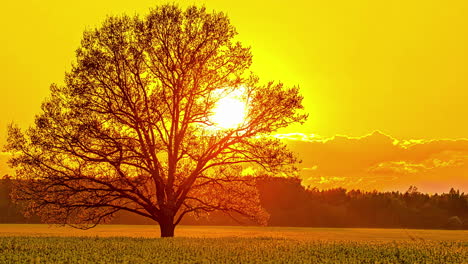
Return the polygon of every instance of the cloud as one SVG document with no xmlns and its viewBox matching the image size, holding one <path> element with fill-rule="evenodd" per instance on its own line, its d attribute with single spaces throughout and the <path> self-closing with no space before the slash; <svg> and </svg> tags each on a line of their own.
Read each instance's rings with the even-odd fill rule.
<svg viewBox="0 0 468 264">
<path fill-rule="evenodd" d="M 449 140 L 445 139 L 435 140 L 399 140 L 377 131 L 362 137 L 337 136 L 330 138 L 321 138 L 316 135 L 310 136 L 295 134 L 290 137 L 286 134 L 277 137 L 283 139 L 302 160 L 301 168 L 303 181 L 305 185 L 315 186 L 319 188 L 331 188 L 341 186 L 349 189 L 386 190 L 397 190 L 404 191 L 411 185 L 417 185 L 420 190 L 428 192 L 446 192 L 452 187 L 457 188 L 463 191 L 468 191 L 468 139 Z"/>
<path fill-rule="evenodd" d="M 286 134 L 277 134 L 273 136 L 280 139 L 283 139 L 299 141 L 303 141 L 310 142 L 318 140 L 319 138 L 317 135 L 313 134 L 294 133 L 290 133 Z"/>
<path fill-rule="evenodd" d="M 416 173 L 420 172 L 425 171 L 428 169 L 424 164 L 410 163 L 403 161 L 391 161 L 389 162 L 383 162 L 376 165 L 368 169 L 369 173 L 384 174 L 395 174 L 393 173 L 402 174 L 407 174 Z"/>
<path fill-rule="evenodd" d="M 379 190 L 386 191 L 394 190 L 405 191 L 411 185 L 417 186 L 421 191 L 434 193 L 446 192 L 452 187 L 468 193 L 468 139 L 451 140 L 447 139 L 431 140 L 399 140 L 377 131 L 361 137 L 352 137 L 340 135 L 329 138 L 323 138 L 317 135 L 306 135 L 298 133 L 274 135 L 285 141 L 303 162 L 299 165 L 304 185 L 323 189 L 341 187 L 349 189 Z M 10 154 L 6 152 L 0 152 L 0 177 L 6 174 L 13 174 L 13 170 L 9 168 L 7 164 Z"/>
</svg>

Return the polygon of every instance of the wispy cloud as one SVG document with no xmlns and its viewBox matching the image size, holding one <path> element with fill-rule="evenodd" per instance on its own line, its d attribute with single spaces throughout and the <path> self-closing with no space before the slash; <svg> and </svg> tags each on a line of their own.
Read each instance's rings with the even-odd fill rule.
<svg viewBox="0 0 468 264">
<path fill-rule="evenodd" d="M 431 140 L 399 140 L 379 132 L 374 133 L 360 137 L 339 136 L 324 138 L 317 135 L 308 135 L 297 133 L 274 135 L 276 137 L 284 140 L 302 161 L 300 165 L 303 184 L 313 187 L 324 188 L 344 187 L 349 189 L 384 190 L 397 190 L 404 191 L 411 185 L 416 185 L 421 190 L 427 192 L 446 192 L 452 187 L 457 188 L 463 191 L 468 191 L 468 139 L 451 140 L 447 139 Z M 7 164 L 10 154 L 6 152 L 0 152 L 0 176 L 13 173 Z"/>
<path fill-rule="evenodd" d="M 312 136 L 295 134 L 290 137 L 284 135 L 278 138 L 284 139 L 293 151 L 297 153 L 304 163 L 300 164 L 304 184 L 321 188 L 343 187 L 350 188 L 386 190 L 404 190 L 411 185 L 417 185 L 422 191 L 433 192 L 447 191 L 451 187 L 457 188 L 468 191 L 468 139 L 450 140 L 446 139 L 434 140 L 399 140 L 379 132 L 374 133 L 361 137 L 337 136 L 330 138 L 322 138 L 316 135 Z"/>
</svg>

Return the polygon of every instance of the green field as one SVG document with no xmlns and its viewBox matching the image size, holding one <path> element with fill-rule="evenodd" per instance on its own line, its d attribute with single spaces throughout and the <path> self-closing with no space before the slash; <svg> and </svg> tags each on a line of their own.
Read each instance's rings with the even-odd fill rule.
<svg viewBox="0 0 468 264">
<path fill-rule="evenodd" d="M 181 226 L 176 229 L 176 238 L 162 239 L 158 238 L 159 230 L 157 226 L 130 226 L 108 225 L 85 231 L 68 228 L 50 227 L 46 225 L 0 225 L 0 263 L 161 263 L 468 263 L 468 231 L 424 230 L 380 229 L 299 228 L 249 227 L 209 227 Z"/>
</svg>

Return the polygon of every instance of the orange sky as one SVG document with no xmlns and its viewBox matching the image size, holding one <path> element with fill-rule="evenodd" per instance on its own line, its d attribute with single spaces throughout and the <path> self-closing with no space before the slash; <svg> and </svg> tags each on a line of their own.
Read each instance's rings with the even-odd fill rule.
<svg viewBox="0 0 468 264">
<path fill-rule="evenodd" d="M 178 1 L 182 6 L 193 3 L 205 4 L 207 8 L 226 12 L 239 32 L 239 40 L 252 47 L 254 58 L 253 70 L 265 81 L 280 80 L 289 85 L 300 85 L 309 119 L 305 125 L 291 128 L 282 132 L 320 135 L 313 141 L 307 140 L 291 141 L 293 148 L 303 159 L 303 178 L 308 184 L 326 187 L 337 185 L 383 189 L 405 189 L 413 183 L 425 191 L 447 191 L 451 185 L 468 191 L 468 149 L 465 141 L 453 139 L 468 138 L 467 106 L 468 96 L 468 1 L 405 1 L 401 0 L 387 1 L 285 1 L 207 0 L 203 1 Z M 0 38 L 0 146 L 4 143 L 7 123 L 14 121 L 24 127 L 29 125 L 40 108 L 40 103 L 48 94 L 48 86 L 54 82 L 60 83 L 74 58 L 83 30 L 98 25 L 109 14 L 145 14 L 149 8 L 164 1 L 133 0 L 79 1 L 26 0 L 4 2 L 0 11 L 0 24 L 2 31 Z M 368 134 L 377 130 L 382 132 L 380 139 L 365 143 Z M 0 174 L 5 172 L 5 155 L 0 154 Z M 431 149 L 426 152 L 412 151 L 413 146 Z M 360 178 L 367 184 L 357 183 Z M 413 142 L 404 145 L 400 142 Z"/>
</svg>

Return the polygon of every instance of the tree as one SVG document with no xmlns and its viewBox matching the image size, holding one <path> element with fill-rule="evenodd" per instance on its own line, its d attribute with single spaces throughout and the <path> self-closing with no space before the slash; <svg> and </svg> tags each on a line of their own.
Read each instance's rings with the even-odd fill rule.
<svg viewBox="0 0 468 264">
<path fill-rule="evenodd" d="M 101 27 L 84 33 L 81 44 L 76 53 L 77 59 L 70 72 L 66 73 L 64 85 L 51 84 L 51 95 L 42 105 L 42 111 L 35 119 L 34 125 L 24 132 L 14 125 L 10 125 L 7 148 L 15 156 L 9 161 L 16 170 L 18 180 L 13 194 L 16 201 L 25 204 L 27 212 L 39 214 L 45 222 L 70 225 L 80 228 L 89 228 L 109 220 L 116 212 L 123 210 L 147 217 L 159 223 L 162 238 L 174 236 L 174 228 L 187 213 L 200 214 L 218 210 L 246 217 L 264 224 L 268 217 L 259 204 L 258 194 L 254 186 L 255 175 L 244 175 L 247 169 L 264 174 L 292 171 L 296 159 L 278 139 L 272 137 L 271 133 L 290 124 L 305 121 L 298 87 L 288 88 L 279 83 L 260 84 L 258 77 L 247 72 L 252 60 L 250 49 L 233 40 L 237 33 L 224 13 L 208 13 L 206 9 L 193 6 L 183 10 L 173 4 L 154 8 L 145 18 L 124 16 L 107 18 Z M 217 127 L 210 119 L 217 102 L 223 95 L 241 91 L 240 97 L 247 105 L 246 116 L 243 122 L 234 128 L 224 129 Z"/>
</svg>

